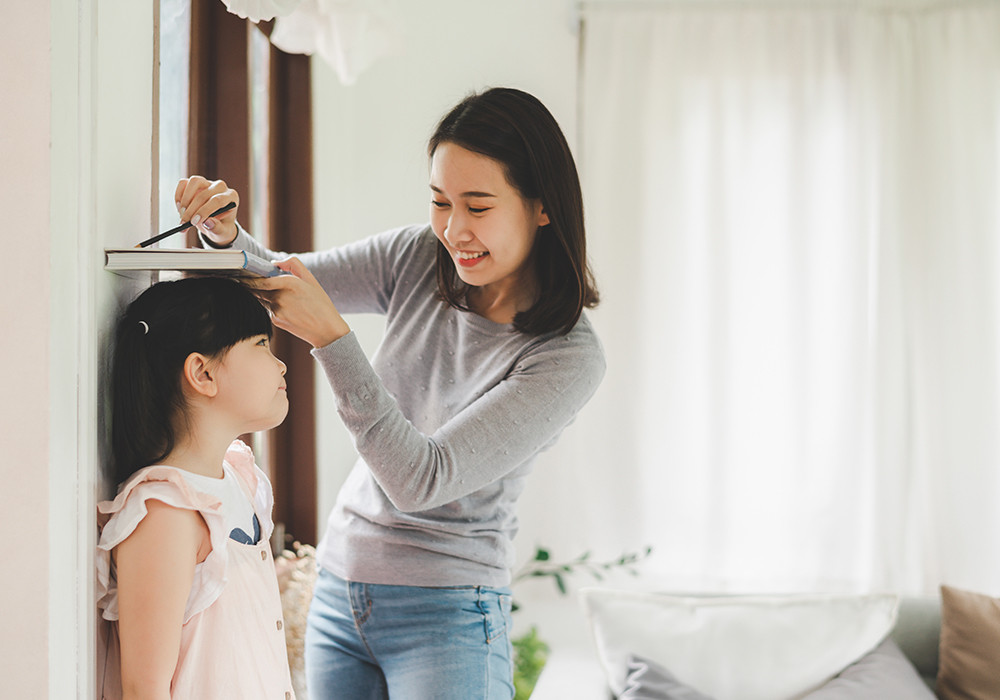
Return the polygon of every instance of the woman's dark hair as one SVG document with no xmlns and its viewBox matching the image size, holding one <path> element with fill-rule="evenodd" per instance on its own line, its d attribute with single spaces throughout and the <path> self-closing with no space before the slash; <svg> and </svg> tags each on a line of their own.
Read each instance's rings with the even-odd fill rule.
<svg viewBox="0 0 1000 700">
<path fill-rule="evenodd" d="M 184 362 L 191 353 L 198 352 L 210 357 L 220 357 L 239 341 L 262 334 L 272 336 L 272 325 L 268 312 L 249 289 L 232 279 L 213 277 L 192 277 L 154 284 L 139 295 L 127 308 L 116 327 L 111 374 L 112 427 L 111 443 L 115 477 L 120 484 L 138 469 L 158 462 L 170 453 L 176 442 L 175 427 L 185 406 L 181 380 Z"/>
<path fill-rule="evenodd" d="M 599 295 L 587 261 L 582 195 L 575 163 L 565 138 L 554 117 L 538 99 L 522 91 L 509 88 L 493 88 L 467 97 L 442 118 L 427 145 L 430 158 L 441 144 L 451 143 L 497 161 L 504 169 L 507 180 L 525 199 L 539 199 L 550 223 L 538 230 L 532 254 L 538 283 L 538 298 L 533 306 L 515 316 L 514 327 L 519 331 L 534 335 L 557 331 L 568 333 L 577 322 L 583 309 L 597 306 Z M 466 301 L 467 286 L 460 279 L 444 245 L 439 243 L 436 266 L 439 296 L 453 307 L 469 310 Z"/>
</svg>

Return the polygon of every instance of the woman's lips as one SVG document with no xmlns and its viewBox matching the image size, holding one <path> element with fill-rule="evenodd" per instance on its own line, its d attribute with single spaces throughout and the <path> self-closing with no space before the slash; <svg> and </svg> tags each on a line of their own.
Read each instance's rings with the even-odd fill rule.
<svg viewBox="0 0 1000 700">
<path fill-rule="evenodd" d="M 487 257 L 489 253 L 485 251 L 456 251 L 454 256 L 457 262 L 460 266 L 468 268 L 476 265 Z"/>
</svg>

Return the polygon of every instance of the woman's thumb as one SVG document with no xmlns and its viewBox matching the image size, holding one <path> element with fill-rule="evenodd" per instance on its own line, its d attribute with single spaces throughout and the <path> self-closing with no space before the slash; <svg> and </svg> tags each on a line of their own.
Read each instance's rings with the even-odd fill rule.
<svg viewBox="0 0 1000 700">
<path fill-rule="evenodd" d="M 273 264 L 280 269 L 289 272 L 295 276 L 300 278 L 309 276 L 308 270 L 298 258 L 293 256 L 283 260 L 277 261 L 273 261 Z"/>
</svg>

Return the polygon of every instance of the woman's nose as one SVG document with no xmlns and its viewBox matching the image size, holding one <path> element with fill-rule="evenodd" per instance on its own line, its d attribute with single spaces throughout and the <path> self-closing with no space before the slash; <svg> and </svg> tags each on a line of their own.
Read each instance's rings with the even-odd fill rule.
<svg viewBox="0 0 1000 700">
<path fill-rule="evenodd" d="M 466 243 L 472 239 L 472 234 L 468 227 L 466 217 L 463 216 L 461 212 L 455 211 L 450 215 L 445 232 L 445 236 L 449 242 L 453 247 L 457 247 L 461 243 Z"/>
</svg>

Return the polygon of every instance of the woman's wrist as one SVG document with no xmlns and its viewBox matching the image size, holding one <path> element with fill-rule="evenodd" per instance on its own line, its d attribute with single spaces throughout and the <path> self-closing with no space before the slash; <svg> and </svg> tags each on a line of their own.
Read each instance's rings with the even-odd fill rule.
<svg viewBox="0 0 1000 700">
<path fill-rule="evenodd" d="M 314 348 L 319 348 L 324 347 L 349 334 L 351 330 L 349 326 L 343 318 L 338 315 L 337 319 L 333 320 L 309 341 Z"/>
<path fill-rule="evenodd" d="M 239 233 L 239 229 L 237 227 L 237 232 L 228 243 L 222 244 L 214 241 L 203 232 L 199 231 L 200 238 L 204 244 L 213 249 L 227 249 L 232 247 Z"/>
</svg>

